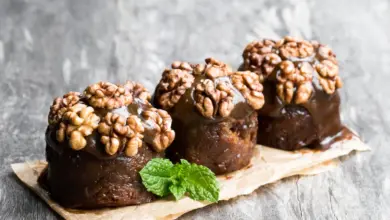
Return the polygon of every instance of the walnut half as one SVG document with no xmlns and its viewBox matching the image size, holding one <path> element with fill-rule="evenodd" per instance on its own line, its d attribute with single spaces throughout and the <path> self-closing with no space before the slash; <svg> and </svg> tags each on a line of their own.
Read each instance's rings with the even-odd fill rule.
<svg viewBox="0 0 390 220">
<path fill-rule="evenodd" d="M 80 98 L 80 93 L 76 92 L 70 92 L 61 97 L 59 97 L 54 100 L 52 105 L 51 105 L 49 114 L 48 116 L 48 120 L 49 124 L 56 124 L 61 121 L 62 117 L 62 115 L 66 112 L 68 108 L 73 106 L 79 102 Z"/>
<path fill-rule="evenodd" d="M 132 103 L 133 97 L 131 89 L 133 89 L 133 85 L 128 84 L 128 83 L 123 86 L 121 85 L 117 85 L 107 82 L 100 82 L 95 84 L 88 86 L 84 92 L 85 95 L 88 100 L 88 102 L 92 107 L 99 108 L 113 109 L 128 105 Z"/>
<path fill-rule="evenodd" d="M 230 86 L 225 82 L 220 82 L 216 83 L 210 79 L 202 79 L 195 87 L 194 96 L 196 109 L 198 110 L 200 114 L 207 118 L 212 118 L 218 115 L 224 117 L 229 116 L 234 106 L 233 101 L 234 92 Z"/>
<path fill-rule="evenodd" d="M 134 98 L 138 98 L 145 101 L 150 101 L 151 97 L 151 95 L 147 89 L 142 85 L 139 83 L 134 82 L 130 81 L 127 81 L 123 87 L 127 90 L 132 92 Z"/>
<path fill-rule="evenodd" d="M 255 109 L 257 110 L 261 108 L 264 104 L 263 87 L 260 82 L 260 76 L 255 73 L 248 71 L 244 71 L 246 72 L 236 72 L 231 76 L 232 82 L 232 83 L 242 94 L 246 99 L 249 105 L 250 105 Z"/>
<path fill-rule="evenodd" d="M 286 103 L 290 103 L 295 102 L 293 103 L 299 104 L 307 102 L 311 95 L 313 91 L 312 83 L 312 79 L 313 75 L 312 74 L 314 70 L 310 64 L 306 62 L 298 63 L 297 68 L 294 63 L 290 61 L 283 61 L 280 66 L 280 71 L 277 76 L 277 93 L 280 99 Z"/>
<path fill-rule="evenodd" d="M 157 87 L 156 92 L 158 95 L 156 98 L 158 105 L 162 107 L 163 109 L 167 110 L 174 106 L 180 99 L 187 89 L 191 87 L 194 81 L 194 76 L 190 72 L 192 68 L 189 63 L 183 62 L 175 62 L 171 65 L 173 69 L 166 69 L 163 74 L 161 79 Z"/>
<path fill-rule="evenodd" d="M 143 122 L 145 130 L 145 141 L 150 144 L 151 144 L 155 151 L 160 152 L 164 151 L 173 141 L 175 137 L 175 132 L 171 128 L 172 119 L 170 115 L 165 111 L 160 109 L 152 108 L 142 112 L 142 116 L 144 120 Z"/>
<path fill-rule="evenodd" d="M 314 53 L 314 49 L 313 45 L 309 42 L 301 39 L 290 37 L 292 36 L 286 36 L 286 37 L 277 42 L 275 46 L 277 47 L 282 59 L 283 59 L 304 58 L 312 56 Z"/>
<path fill-rule="evenodd" d="M 113 113 L 109 112 L 103 119 L 99 124 L 98 131 L 101 135 L 101 141 L 105 146 L 105 150 L 109 155 L 113 155 L 117 153 L 120 148 L 124 145 L 126 146 L 125 153 L 128 156 L 133 156 L 137 154 L 138 150 L 142 145 L 142 141 L 144 129 L 139 118 L 134 115 L 130 116 L 126 119 L 118 114 Z"/>
<path fill-rule="evenodd" d="M 329 60 L 323 60 L 315 66 L 316 69 L 318 74 L 319 82 L 322 87 L 327 94 L 332 94 L 334 93 L 336 89 L 341 88 L 343 84 L 342 83 L 341 79 L 339 76 L 339 70 L 338 65 L 333 62 Z"/>
<path fill-rule="evenodd" d="M 265 39 L 260 41 L 255 41 L 247 45 L 242 55 L 244 60 L 244 69 L 247 70 L 252 71 L 262 76 L 266 77 L 270 75 L 278 64 L 282 61 L 276 50 L 275 46 L 276 42 L 272 40 Z"/>
<path fill-rule="evenodd" d="M 232 71 L 231 67 L 224 63 L 213 58 L 208 58 L 205 60 L 206 64 L 203 69 L 203 66 L 197 66 L 197 72 L 200 72 L 200 70 L 203 70 L 205 75 L 209 78 L 212 79 L 219 77 L 231 75 Z"/>
<path fill-rule="evenodd" d="M 69 143 L 71 148 L 75 150 L 80 150 L 84 148 L 87 143 L 85 137 L 92 134 L 93 130 L 97 128 L 99 123 L 100 119 L 95 113 L 94 115 L 94 110 L 92 107 L 81 104 L 76 104 L 68 109 L 64 114 L 61 122 L 57 131 L 57 141 L 62 142 L 64 141 L 66 137 L 69 139 Z"/>
</svg>

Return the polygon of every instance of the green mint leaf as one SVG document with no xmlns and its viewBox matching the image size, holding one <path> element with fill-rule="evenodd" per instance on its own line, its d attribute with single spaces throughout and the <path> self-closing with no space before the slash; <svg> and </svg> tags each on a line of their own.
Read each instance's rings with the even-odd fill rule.
<svg viewBox="0 0 390 220">
<path fill-rule="evenodd" d="M 171 185 L 169 188 L 170 192 L 172 193 L 176 200 L 177 200 L 181 199 L 184 195 L 186 191 L 186 188 L 182 185 Z"/>
<path fill-rule="evenodd" d="M 186 161 L 184 164 L 181 160 L 183 167 L 184 165 L 183 172 L 185 174 L 184 179 L 184 183 L 186 190 L 189 194 L 190 198 L 195 200 L 204 201 L 217 202 L 219 197 L 219 189 L 218 182 L 214 173 L 205 166 L 193 164 L 190 164 Z"/>
<path fill-rule="evenodd" d="M 167 159 L 156 158 L 149 161 L 145 167 L 140 171 L 140 175 L 144 185 L 148 191 L 161 197 L 169 195 L 170 193 L 169 187 L 172 183 L 171 176 L 171 172 L 174 166 L 171 161 Z"/>
<path fill-rule="evenodd" d="M 147 190 L 159 196 L 165 196 L 172 194 L 175 198 L 177 200 L 183 197 L 186 192 L 188 192 L 190 197 L 195 200 L 204 201 L 217 202 L 219 197 L 219 189 L 218 182 L 214 173 L 206 167 L 201 165 L 191 164 L 187 160 L 182 159 L 179 164 L 174 165 L 167 159 L 162 159 L 159 158 L 150 160 L 148 163 L 140 172 L 143 183 Z"/>
<path fill-rule="evenodd" d="M 189 166 L 191 165 L 187 160 L 183 159 L 181 159 L 180 162 L 182 165 Z"/>
</svg>

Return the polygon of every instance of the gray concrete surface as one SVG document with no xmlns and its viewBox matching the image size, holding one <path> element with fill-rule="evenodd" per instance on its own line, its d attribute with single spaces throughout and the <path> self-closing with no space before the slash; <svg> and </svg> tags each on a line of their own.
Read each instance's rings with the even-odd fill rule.
<svg viewBox="0 0 390 220">
<path fill-rule="evenodd" d="M 44 158 L 44 131 L 47 124 L 46 116 L 53 98 L 71 90 L 80 90 L 90 83 L 105 80 L 116 82 L 132 79 L 143 83 L 152 90 L 165 66 L 177 59 L 199 62 L 211 55 L 237 67 L 241 61 L 241 50 L 251 40 L 264 37 L 278 38 L 287 34 L 318 40 L 330 45 L 336 53 L 340 62 L 345 85 L 341 92 L 343 100 L 342 114 L 344 122 L 360 133 L 365 141 L 374 149 L 370 152 L 352 155 L 344 158 L 341 166 L 329 172 L 314 176 L 289 178 L 261 188 L 251 195 L 241 197 L 186 214 L 183 219 L 390 219 L 390 22 L 390 2 L 386 0 L 329 0 L 325 1 L 291 0 L 280 1 L 268 0 L 159 1 L 93 0 L 0 0 L 0 219 L 55 219 L 60 218 L 16 179 L 10 168 L 11 163 Z"/>
</svg>

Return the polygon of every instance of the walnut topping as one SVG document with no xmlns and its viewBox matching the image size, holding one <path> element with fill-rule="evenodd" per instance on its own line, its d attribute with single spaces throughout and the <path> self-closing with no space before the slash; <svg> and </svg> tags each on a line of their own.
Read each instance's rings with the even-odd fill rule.
<svg viewBox="0 0 390 220">
<path fill-rule="evenodd" d="M 198 76 L 196 75 L 201 75 L 203 74 L 206 67 L 206 65 L 202 64 L 196 64 L 193 69 L 193 75 Z"/>
<path fill-rule="evenodd" d="M 295 57 L 304 58 L 311 56 L 314 52 L 314 48 L 312 44 L 307 41 L 288 36 L 276 43 L 276 47 L 279 47 L 279 52 L 283 59 L 290 59 Z"/>
<path fill-rule="evenodd" d="M 262 93 L 263 89 L 263 87 L 260 83 L 259 75 L 249 71 L 244 71 L 246 72 L 236 72 L 231 76 L 233 85 L 240 91 L 247 100 L 248 103 L 256 110 L 261 108 L 264 104 L 264 97 Z"/>
<path fill-rule="evenodd" d="M 164 71 L 162 78 L 160 82 L 157 87 L 156 92 L 159 96 L 157 97 L 157 101 L 160 106 L 164 109 L 168 109 L 174 106 L 180 99 L 187 89 L 191 87 L 191 86 L 194 81 L 194 76 L 190 74 L 189 68 L 191 68 L 188 63 L 175 62 L 172 66 L 175 69 L 168 70 L 168 69 Z"/>
<path fill-rule="evenodd" d="M 171 64 L 172 69 L 180 69 L 186 71 L 192 71 L 193 69 L 190 63 L 186 62 L 176 61 Z"/>
<path fill-rule="evenodd" d="M 333 52 L 330 48 L 324 45 L 316 44 L 318 48 L 317 58 L 320 62 L 316 64 L 315 63 L 315 68 L 318 74 L 319 82 L 322 87 L 325 91 L 325 92 L 329 94 L 334 94 L 335 90 L 341 88 L 343 84 L 340 77 L 339 76 L 339 69 L 335 54 Z"/>
<path fill-rule="evenodd" d="M 269 40 L 265 40 L 252 42 L 246 47 L 243 53 L 244 63 L 244 69 L 249 70 L 255 72 L 260 75 L 267 76 L 271 74 L 276 66 L 281 62 L 281 58 L 279 56 L 276 52 L 275 47 L 275 41 Z"/>
<path fill-rule="evenodd" d="M 150 101 L 151 97 L 151 95 L 147 89 L 142 85 L 139 83 L 132 82 L 128 80 L 124 86 L 128 91 L 132 91 L 133 95 L 134 98 L 138 98 L 145 101 Z"/>
<path fill-rule="evenodd" d="M 49 124 L 55 124 L 61 121 L 63 115 L 69 107 L 71 107 L 78 103 L 80 99 L 80 93 L 76 92 L 70 92 L 61 97 L 63 98 L 59 97 L 54 100 L 52 105 L 51 105 L 49 114 L 48 119 Z"/>
<path fill-rule="evenodd" d="M 223 117 L 229 116 L 234 106 L 233 102 L 233 98 L 234 94 L 232 88 L 228 86 L 227 82 L 220 82 L 216 84 L 212 80 L 208 79 L 204 79 L 197 84 L 195 88 L 194 96 L 196 104 L 195 105 L 200 114 L 202 114 L 204 117 L 211 118 L 218 114 Z"/>
<path fill-rule="evenodd" d="M 335 90 L 342 87 L 342 83 L 341 79 L 338 74 L 339 70 L 338 66 L 331 61 L 329 60 L 324 60 L 315 66 L 318 73 L 319 81 L 320 84 L 325 91 L 326 93 L 331 94 L 335 92 Z"/>
<path fill-rule="evenodd" d="M 238 90 L 234 88 L 231 79 L 234 74 L 228 65 L 213 58 L 207 58 L 204 64 L 192 64 L 185 62 L 181 62 L 177 61 L 172 64 L 173 69 L 164 71 L 162 78 L 156 89 L 155 103 L 164 109 L 168 110 L 178 103 L 182 96 L 185 95 L 185 99 L 179 103 L 181 105 L 194 104 L 198 112 L 203 116 L 207 118 L 213 118 L 217 116 L 226 117 L 230 115 L 234 107 L 233 99 L 235 98 L 247 100 L 247 103 L 256 109 L 262 108 L 264 102 L 262 92 L 262 87 L 260 83 L 263 79 L 262 77 L 253 73 L 242 74 L 238 73 L 235 77 L 241 79 L 236 79 Z M 273 62 L 273 58 L 269 57 L 270 62 Z M 240 96 L 239 90 L 243 94 Z M 189 100 L 193 100 L 192 104 Z M 237 95 L 240 97 L 233 97 Z"/>
<path fill-rule="evenodd" d="M 334 93 L 336 89 L 341 88 L 342 84 L 341 79 L 338 74 L 338 67 L 335 55 L 329 47 L 322 45 L 315 41 L 310 42 L 303 40 L 287 36 L 279 41 L 265 40 L 252 42 L 246 47 L 243 53 L 244 62 L 243 69 L 253 71 L 261 76 L 273 80 L 276 75 L 277 83 L 277 93 L 282 100 L 288 103 L 294 103 L 299 104 L 308 101 L 312 93 L 313 89 L 312 83 L 313 77 L 313 71 L 317 72 L 316 76 L 322 88 L 326 93 L 330 94 Z"/>
<path fill-rule="evenodd" d="M 125 84 L 114 84 L 107 82 L 101 82 L 91 85 L 84 90 L 84 96 L 76 92 L 71 92 L 61 97 L 54 100 L 48 117 L 50 125 L 49 129 L 54 131 L 56 135 L 55 139 L 63 146 L 68 146 L 74 150 L 81 150 L 96 140 L 103 143 L 97 147 L 103 147 L 108 155 L 124 154 L 130 157 L 136 155 L 144 143 L 145 124 L 149 126 L 147 135 L 155 151 L 163 151 L 171 144 L 174 138 L 175 134 L 171 127 L 172 120 L 166 111 L 154 109 L 149 102 L 151 96 L 147 89 L 140 84 L 128 80 Z M 192 67 L 179 64 L 178 67 L 183 69 Z"/>
<path fill-rule="evenodd" d="M 230 75 L 232 72 L 231 68 L 226 64 L 213 58 L 208 58 L 204 61 L 206 62 L 206 66 L 204 68 L 204 73 L 208 78 L 213 79 L 218 78 L 216 77 L 226 76 Z M 202 69 L 202 66 L 198 66 L 197 72 L 198 71 Z"/>
<path fill-rule="evenodd" d="M 173 141 L 175 137 L 175 132 L 171 128 L 172 119 L 166 111 L 154 108 L 152 108 L 142 112 L 142 115 L 145 120 L 144 125 L 146 132 L 145 139 L 157 152 L 161 152 L 165 150 Z"/>
<path fill-rule="evenodd" d="M 61 122 L 57 131 L 57 139 L 59 142 L 63 142 L 67 136 L 68 140 L 69 138 L 69 143 L 72 149 L 79 150 L 85 147 L 87 143 L 85 137 L 92 134 L 93 130 L 97 128 L 99 123 L 100 119 L 95 113 L 94 115 L 94 110 L 92 107 L 81 104 L 77 104 L 68 108 L 64 114 Z"/>
<path fill-rule="evenodd" d="M 127 118 L 127 124 L 134 133 L 134 135 L 130 135 L 130 140 L 126 143 L 126 147 L 125 154 L 128 156 L 133 156 L 137 154 L 140 147 L 142 147 L 143 143 L 142 141 L 143 137 L 142 133 L 144 132 L 144 128 L 141 121 L 137 116 L 133 115 Z"/>
<path fill-rule="evenodd" d="M 108 82 L 101 82 L 88 86 L 84 93 L 87 98 L 90 105 L 96 108 L 100 108 L 113 109 L 117 108 L 131 104 L 133 99 L 131 91 L 133 87 L 128 83 L 124 86 L 120 85 L 116 85 Z"/>
<path fill-rule="evenodd" d="M 124 145 L 126 146 L 125 153 L 128 156 L 133 156 L 137 154 L 138 148 L 142 146 L 142 141 L 144 129 L 142 125 L 141 121 L 138 117 L 134 115 L 130 116 L 126 119 L 117 114 L 109 112 L 103 119 L 102 122 L 99 123 L 98 130 L 101 135 L 101 141 L 105 146 L 105 150 L 109 155 L 113 155 L 117 153 L 120 148 Z"/>
<path fill-rule="evenodd" d="M 312 82 L 312 76 L 313 68 L 309 63 L 305 62 L 299 63 L 300 64 L 296 67 L 293 62 L 289 61 L 283 61 L 280 66 L 280 72 L 277 76 L 277 95 L 285 102 L 290 104 L 293 100 L 296 104 L 300 104 L 306 102 L 310 97 L 312 93 L 313 89 L 311 82 Z M 295 98 L 293 97 L 296 89 L 296 94 Z"/>
<path fill-rule="evenodd" d="M 196 76 L 205 76 L 210 79 L 213 79 L 224 76 L 229 76 L 232 72 L 231 68 L 226 64 L 213 58 L 208 58 L 205 60 L 206 64 L 191 64 L 187 62 L 176 61 L 171 64 L 172 69 L 166 69 L 163 73 L 162 78 L 159 83 L 156 90 L 156 100 L 158 105 L 167 110 L 173 107 L 180 99 L 183 96 L 187 89 L 191 87 L 194 81 Z"/>
</svg>

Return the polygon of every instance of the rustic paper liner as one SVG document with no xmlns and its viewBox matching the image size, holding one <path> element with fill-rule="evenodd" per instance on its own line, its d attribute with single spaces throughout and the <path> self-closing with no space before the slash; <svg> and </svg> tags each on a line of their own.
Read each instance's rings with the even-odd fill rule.
<svg viewBox="0 0 390 220">
<path fill-rule="evenodd" d="M 230 199 L 242 195 L 248 195 L 261 186 L 278 180 L 287 177 L 295 175 L 312 175 L 327 171 L 337 166 L 338 162 L 338 157 L 349 154 L 352 151 L 365 151 L 371 149 L 355 136 L 354 138 L 334 143 L 330 149 L 326 151 L 318 151 L 306 149 L 293 152 L 284 151 L 258 145 L 251 163 L 248 167 L 230 174 L 218 176 L 220 184 L 220 201 Z M 46 165 L 45 161 L 31 162 L 12 164 L 12 168 L 20 180 L 30 188 L 38 195 L 53 209 L 59 214 L 66 219 L 88 220 L 127 219 L 174 219 L 190 211 L 207 206 L 211 203 L 191 200 L 190 198 L 185 197 L 178 201 L 168 198 L 141 205 L 95 210 L 75 210 L 65 209 L 50 199 L 49 194 L 36 183 L 39 175 Z"/>
</svg>

